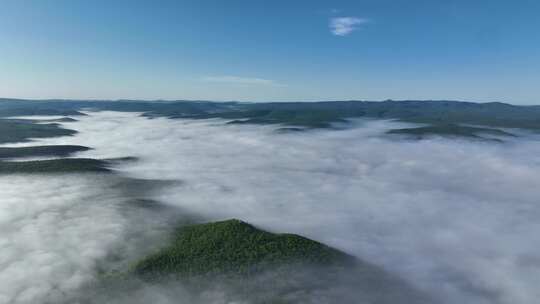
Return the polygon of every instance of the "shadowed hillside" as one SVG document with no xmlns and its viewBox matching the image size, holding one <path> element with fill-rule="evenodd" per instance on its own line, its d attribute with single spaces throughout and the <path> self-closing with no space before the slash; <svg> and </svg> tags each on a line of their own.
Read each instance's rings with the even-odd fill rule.
<svg viewBox="0 0 540 304">
<path fill-rule="evenodd" d="M 158 275 L 170 274 L 189 275 L 211 273 L 225 273 L 246 274 L 258 271 L 267 267 L 275 267 L 287 264 L 334 265 L 342 265 L 353 264 L 353 258 L 337 250 L 300 236 L 289 234 L 274 234 L 260 230 L 249 224 L 238 220 L 226 221 L 183 227 L 175 232 L 171 245 L 157 253 L 147 257 L 135 264 L 132 271 L 138 275 Z"/>
</svg>

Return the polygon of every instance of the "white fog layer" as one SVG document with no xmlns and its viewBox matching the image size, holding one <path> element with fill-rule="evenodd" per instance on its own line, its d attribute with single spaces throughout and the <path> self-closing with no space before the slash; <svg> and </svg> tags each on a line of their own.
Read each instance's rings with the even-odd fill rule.
<svg viewBox="0 0 540 304">
<path fill-rule="evenodd" d="M 107 158 L 133 156 L 139 159 L 115 168 L 122 176 L 139 179 L 180 181 L 143 195 L 206 220 L 237 218 L 271 231 L 296 233 L 333 246 L 384 269 L 434 297 L 438 303 L 473 303 L 530 304 L 540 299 L 540 254 L 537 247 L 540 241 L 540 140 L 532 136 L 524 136 L 501 143 L 435 138 L 417 142 L 383 135 L 385 131 L 404 124 L 386 121 L 355 121 L 352 128 L 341 130 L 321 130 L 283 134 L 274 132 L 277 126 L 227 125 L 221 120 L 146 119 L 135 113 L 107 112 L 88 112 L 89 116 L 77 117 L 77 122 L 65 123 L 64 127 L 80 131 L 75 136 L 44 139 L 17 145 L 52 144 L 84 145 L 94 149 L 74 155 L 78 157 Z M 123 212 L 120 204 L 127 199 L 123 191 L 110 187 L 110 179 L 99 175 L 69 176 L 10 175 L 0 177 L 0 303 L 38 303 L 45 295 L 49 299 L 72 291 L 96 277 L 96 266 L 109 255 L 140 225 L 151 227 L 144 237 L 162 229 L 158 219 L 139 220 L 136 215 Z"/>
<path fill-rule="evenodd" d="M 0 303 L 10 303 L 10 299 L 18 303 L 34 303 L 43 297 L 52 293 L 72 290 L 91 278 L 95 261 L 106 256 L 108 250 L 122 233 L 123 220 L 110 205 L 109 194 L 101 192 L 100 180 L 90 182 L 82 178 L 8 176 L 0 178 L 0 190 L 2 201 L 0 205 L 0 283 Z"/>
</svg>

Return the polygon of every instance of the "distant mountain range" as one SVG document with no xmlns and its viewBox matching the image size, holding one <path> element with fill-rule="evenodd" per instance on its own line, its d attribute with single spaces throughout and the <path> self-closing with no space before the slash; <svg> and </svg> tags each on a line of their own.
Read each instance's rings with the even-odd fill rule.
<svg viewBox="0 0 540 304">
<path fill-rule="evenodd" d="M 540 106 L 519 106 L 496 102 L 483 103 L 437 100 L 416 101 L 412 100 L 395 101 L 391 100 L 377 102 L 373 101 L 332 101 L 310 102 L 264 102 L 260 103 L 193 101 L 149 101 L 127 100 L 110 101 L 70 100 L 27 100 L 2 98 L 0 102 L 0 117 L 39 115 L 51 115 L 70 116 L 85 115 L 80 111 L 89 110 L 99 110 L 134 112 L 141 112 L 143 116 L 150 117 L 187 118 L 193 119 L 220 118 L 227 120 L 227 124 L 279 124 L 284 126 L 283 130 L 291 130 L 298 131 L 316 128 L 331 128 L 336 123 L 346 123 L 347 119 L 356 118 L 391 119 L 407 122 L 425 124 L 417 128 L 396 129 L 389 132 L 395 134 L 408 134 L 418 138 L 430 135 L 459 136 L 482 138 L 481 134 L 488 134 L 500 136 L 512 136 L 512 134 L 497 128 L 518 128 L 536 131 L 540 130 Z M 0 129 L 5 134 L 10 133 L 10 138 L 19 133 L 29 132 L 29 137 L 40 137 L 42 132 L 52 132 L 56 135 L 66 135 L 64 131 L 57 129 L 53 121 L 48 125 L 33 125 L 31 129 L 26 124 L 23 131 L 13 131 L 21 121 L 3 119 L 0 123 Z M 0 142 L 11 140 L 0 137 Z M 23 133 L 18 140 L 26 138 Z M 470 125 L 482 127 L 476 129 Z"/>
<path fill-rule="evenodd" d="M 276 123 L 286 123 L 310 126 L 317 126 L 334 121 L 354 117 L 393 118 L 408 121 L 426 123 L 442 122 L 447 123 L 464 123 L 500 127 L 532 128 L 536 129 L 540 128 L 540 106 L 519 106 L 496 102 L 482 103 L 437 100 L 417 101 L 413 100 L 395 101 L 390 100 L 378 102 L 370 101 L 334 101 L 312 102 L 280 102 L 258 103 L 196 101 L 142 101 L 130 100 L 108 101 L 62 100 L 27 100 L 2 98 L 0 102 L 0 116 L 31 115 L 78 115 L 78 111 L 86 109 L 145 112 L 149 115 L 155 115 L 173 117 L 191 117 L 195 118 L 216 117 L 239 119 L 251 119 L 255 122 Z"/>
</svg>

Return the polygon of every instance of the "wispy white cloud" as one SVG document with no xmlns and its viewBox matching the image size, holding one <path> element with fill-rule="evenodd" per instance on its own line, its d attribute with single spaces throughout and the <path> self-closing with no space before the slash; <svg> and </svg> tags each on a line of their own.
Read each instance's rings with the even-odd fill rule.
<svg viewBox="0 0 540 304">
<path fill-rule="evenodd" d="M 253 85 L 276 86 L 282 86 L 273 80 L 265 79 L 261 78 L 243 77 L 227 75 L 223 76 L 206 76 L 201 79 L 206 82 L 219 83 L 230 84 L 249 85 Z"/>
<path fill-rule="evenodd" d="M 329 27 L 332 33 L 337 36 L 345 36 L 351 33 L 355 30 L 361 25 L 370 21 L 364 18 L 350 17 L 336 17 L 330 19 Z"/>
</svg>

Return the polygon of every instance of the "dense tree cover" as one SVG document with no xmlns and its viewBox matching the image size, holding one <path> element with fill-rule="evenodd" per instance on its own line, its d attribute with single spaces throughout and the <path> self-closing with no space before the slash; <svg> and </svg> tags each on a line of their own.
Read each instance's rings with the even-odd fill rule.
<svg viewBox="0 0 540 304">
<path fill-rule="evenodd" d="M 40 123 L 40 124 L 29 121 L 6 119 L 0 119 L 0 143 L 21 142 L 27 141 L 31 138 L 39 138 L 74 135 L 77 131 L 61 128 L 57 123 Z"/>
<path fill-rule="evenodd" d="M 389 134 L 398 134 L 409 135 L 419 139 L 425 138 L 427 136 L 437 135 L 442 136 L 459 136 L 479 139 L 498 140 L 498 138 L 494 138 L 490 136 L 501 137 L 515 137 L 515 135 L 508 132 L 497 129 L 467 126 L 463 126 L 455 124 L 436 124 L 434 125 L 411 128 L 394 129 L 387 132 Z"/>
<path fill-rule="evenodd" d="M 40 146 L 18 147 L 0 147 L 0 159 L 5 158 L 31 157 L 46 156 L 50 156 L 65 157 L 77 152 L 86 151 L 90 149 L 90 148 L 84 146 L 70 145 L 51 145 L 47 146 Z"/>
<path fill-rule="evenodd" d="M 169 242 L 164 248 L 137 261 L 127 271 L 117 270 L 103 272 L 99 281 L 92 285 L 86 298 L 96 300 L 121 298 L 142 288 L 166 286 L 172 290 L 182 290 L 181 297 L 187 297 L 186 303 L 204 303 L 209 302 L 208 295 L 217 292 L 221 303 L 313 303 L 322 301 L 326 303 L 399 303 L 405 299 L 407 303 L 423 304 L 432 303 L 428 297 L 414 289 L 399 278 L 388 273 L 383 269 L 320 243 L 297 235 L 289 234 L 276 234 L 264 231 L 242 221 L 236 219 L 200 224 L 179 226 L 174 232 Z"/>
<path fill-rule="evenodd" d="M 263 270 L 271 266 L 275 267 L 292 264 L 302 264 L 322 266 L 351 265 L 354 260 L 351 256 L 320 243 L 297 235 L 289 234 L 275 234 L 261 230 L 247 223 L 237 220 L 224 221 L 180 227 L 174 234 L 171 244 L 158 252 L 144 258 L 133 265 L 132 272 L 138 275 L 147 276 L 156 276 L 174 274 L 182 276 L 229 273 L 247 275 Z"/>
<path fill-rule="evenodd" d="M 106 167 L 110 164 L 107 161 L 84 158 L 66 158 L 62 159 L 43 160 L 35 161 L 0 161 L 0 174 L 25 173 L 60 173 L 83 172 L 108 172 L 111 170 Z"/>
</svg>

